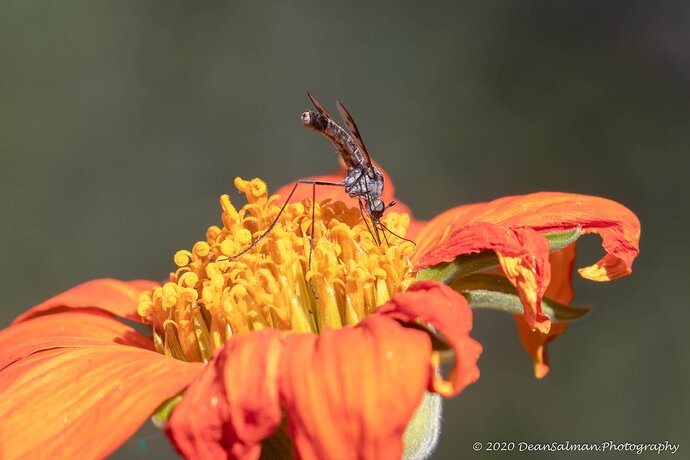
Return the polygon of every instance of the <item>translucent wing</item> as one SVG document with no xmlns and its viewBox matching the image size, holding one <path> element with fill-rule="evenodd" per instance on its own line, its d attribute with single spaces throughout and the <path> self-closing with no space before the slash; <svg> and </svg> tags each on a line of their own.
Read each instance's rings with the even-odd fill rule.
<svg viewBox="0 0 690 460">
<path fill-rule="evenodd" d="M 320 103 L 311 93 L 307 92 L 307 94 L 313 104 L 318 111 L 324 116 L 332 120 L 333 121 L 335 120 L 331 115 Z"/>
<path fill-rule="evenodd" d="M 353 136 L 358 149 L 363 155 L 365 159 L 369 166 L 372 166 L 372 162 L 370 157 L 366 149 L 362 140 L 361 135 L 352 117 L 343 104 L 337 102 L 336 104 L 339 112 L 342 118 L 345 122 L 347 128 Z"/>
</svg>

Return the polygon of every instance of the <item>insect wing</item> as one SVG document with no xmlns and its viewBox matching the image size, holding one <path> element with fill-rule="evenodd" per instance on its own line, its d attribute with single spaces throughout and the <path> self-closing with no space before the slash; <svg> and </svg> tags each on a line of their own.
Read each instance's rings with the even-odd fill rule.
<svg viewBox="0 0 690 460">
<path fill-rule="evenodd" d="M 307 94 L 313 104 L 318 111 L 324 116 L 328 118 L 333 121 L 334 121 L 334 119 L 331 115 L 320 103 L 311 93 L 307 92 Z"/>
<path fill-rule="evenodd" d="M 373 166 L 371 159 L 366 149 L 362 140 L 361 135 L 352 117 L 343 104 L 337 102 L 336 104 L 339 112 L 342 118 L 345 122 L 347 128 L 352 135 L 357 146 L 359 151 L 364 155 L 365 159 L 369 166 Z"/>
</svg>

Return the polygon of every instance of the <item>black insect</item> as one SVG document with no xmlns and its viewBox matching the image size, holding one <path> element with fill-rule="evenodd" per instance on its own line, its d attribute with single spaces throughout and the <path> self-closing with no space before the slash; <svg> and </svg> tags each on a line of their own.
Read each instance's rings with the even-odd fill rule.
<svg viewBox="0 0 690 460">
<path fill-rule="evenodd" d="M 297 179 L 285 202 L 273 222 L 252 244 L 228 259 L 231 260 L 237 258 L 256 246 L 274 227 L 296 190 L 299 184 L 312 184 L 312 206 L 314 206 L 316 185 L 343 187 L 350 197 L 357 198 L 362 214 L 368 216 L 373 228 L 368 229 L 380 246 L 382 237 L 388 242 L 385 231 L 404 240 L 411 241 L 396 234 L 386 227 L 380 220 L 387 209 L 395 205 L 395 200 L 385 205 L 382 199 L 382 195 L 384 188 L 384 178 L 382 173 L 373 163 L 363 143 L 358 129 L 349 112 L 341 103 L 337 102 L 337 108 L 347 127 L 347 131 L 338 125 L 330 114 L 318 101 L 313 95 L 307 93 L 318 112 L 310 111 L 304 112 L 301 117 L 304 126 L 319 132 L 329 139 L 334 146 L 347 167 L 346 179 L 340 182 L 305 179 Z M 311 264 L 314 234 L 310 242 L 309 266 Z M 314 209 L 312 209 L 312 230 L 314 227 Z"/>
<path fill-rule="evenodd" d="M 318 112 L 308 111 L 302 114 L 302 121 L 305 126 L 321 133 L 332 142 L 347 167 L 347 173 L 345 179 L 341 182 L 334 182 L 326 185 L 343 186 L 348 195 L 359 200 L 360 206 L 370 219 L 373 227 L 373 234 L 378 244 L 382 244 L 379 234 L 379 228 L 384 229 L 381 223 L 381 219 L 385 210 L 394 205 L 395 201 L 386 206 L 381 198 L 384 188 L 384 178 L 379 169 L 375 167 L 365 147 L 358 129 L 352 117 L 344 105 L 339 102 L 336 103 L 339 112 L 347 127 L 348 131 L 340 127 L 329 113 L 312 94 L 307 93 Z"/>
</svg>

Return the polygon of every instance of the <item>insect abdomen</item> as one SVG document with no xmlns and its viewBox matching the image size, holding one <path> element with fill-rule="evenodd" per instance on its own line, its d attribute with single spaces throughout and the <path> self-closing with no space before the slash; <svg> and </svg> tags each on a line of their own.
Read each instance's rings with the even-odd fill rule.
<svg viewBox="0 0 690 460">
<path fill-rule="evenodd" d="M 307 111 L 302 114 L 302 118 L 303 124 L 307 127 L 320 132 L 334 144 L 341 155 L 342 158 L 348 167 L 353 167 L 361 163 L 362 159 L 356 147 L 349 134 L 343 129 L 327 117 L 315 112 Z M 340 152 L 347 152 L 349 155 L 344 154 Z"/>
</svg>

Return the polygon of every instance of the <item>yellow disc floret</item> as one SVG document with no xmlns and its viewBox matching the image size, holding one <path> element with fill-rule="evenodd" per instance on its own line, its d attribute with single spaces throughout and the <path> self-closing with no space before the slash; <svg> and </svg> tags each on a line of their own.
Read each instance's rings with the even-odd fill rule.
<svg viewBox="0 0 690 460">
<path fill-rule="evenodd" d="M 154 325 L 154 341 L 159 352 L 188 361 L 208 361 L 215 350 L 233 336 L 269 328 L 300 332 L 317 332 L 326 327 L 336 328 L 357 323 L 396 293 L 405 290 L 412 280 L 410 257 L 414 250 L 414 244 L 394 235 L 404 235 L 410 219 L 407 214 L 388 213 L 382 222 L 394 233 L 386 232 L 386 242 L 378 245 L 357 207 L 349 207 L 344 202 L 327 200 L 313 205 L 310 201 L 288 204 L 271 231 L 252 248 L 238 257 L 234 257 L 262 236 L 279 214 L 283 202 L 278 195 L 268 196 L 266 184 L 258 179 L 247 181 L 236 177 L 234 186 L 246 196 L 247 204 L 238 211 L 232 204 L 228 195 L 221 196 L 222 227 L 214 226 L 208 228 L 205 241 L 199 241 L 189 250 L 178 251 L 173 258 L 178 268 L 165 284 L 140 295 L 139 314 Z"/>
</svg>

